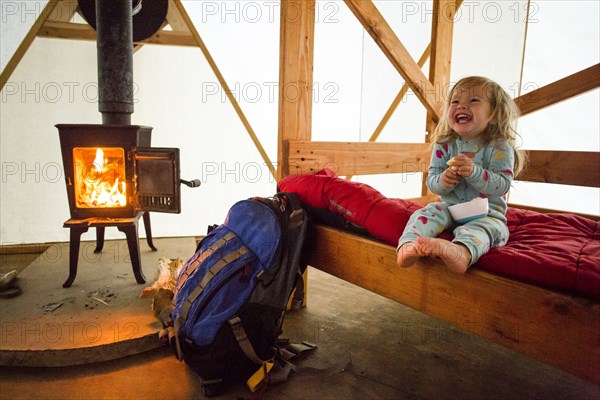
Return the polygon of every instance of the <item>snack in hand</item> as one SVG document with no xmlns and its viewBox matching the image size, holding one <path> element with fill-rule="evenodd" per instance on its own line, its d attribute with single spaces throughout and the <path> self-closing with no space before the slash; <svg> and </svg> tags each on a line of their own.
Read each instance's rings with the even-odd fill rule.
<svg viewBox="0 0 600 400">
<path fill-rule="evenodd" d="M 458 165 L 456 165 L 460 162 L 457 160 L 458 156 L 456 156 L 447 161 L 447 163 L 446 163 L 450 168 L 453 171 L 457 171 L 458 169 Z"/>
</svg>

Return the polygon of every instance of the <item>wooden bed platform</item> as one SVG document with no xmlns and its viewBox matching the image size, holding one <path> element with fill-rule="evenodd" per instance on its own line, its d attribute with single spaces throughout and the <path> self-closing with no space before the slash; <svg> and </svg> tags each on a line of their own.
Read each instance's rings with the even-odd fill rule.
<svg viewBox="0 0 600 400">
<path fill-rule="evenodd" d="M 554 291 L 509 279 L 475 268 L 470 269 L 466 275 L 458 275 L 447 271 L 442 263 L 423 258 L 411 268 L 404 269 L 397 266 L 395 248 L 388 245 L 333 228 L 318 225 L 309 233 L 308 256 L 309 265 L 473 333 L 594 382 L 600 383 L 600 305 L 597 301 Z M 425 165 L 421 147 L 412 144 L 405 147 L 411 151 L 394 151 L 402 144 L 311 142 L 286 142 L 284 154 L 288 155 L 290 171 L 309 173 L 327 165 L 341 175 L 362 174 L 376 166 L 395 172 L 414 171 L 416 165 Z M 530 166 L 521 176 L 538 182 L 543 175 L 545 181 L 599 187 L 600 175 L 600 153 L 572 152 L 530 152 Z"/>
</svg>

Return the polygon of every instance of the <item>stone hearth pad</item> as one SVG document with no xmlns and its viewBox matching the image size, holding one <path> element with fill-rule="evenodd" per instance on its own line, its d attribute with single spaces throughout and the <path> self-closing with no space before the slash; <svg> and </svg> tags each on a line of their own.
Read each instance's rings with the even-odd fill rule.
<svg viewBox="0 0 600 400">
<path fill-rule="evenodd" d="M 53 367 L 84 364 L 115 359 L 150 350 L 160 346 L 157 333 L 161 326 L 152 313 L 150 300 L 139 298 L 142 289 L 152 284 L 156 278 L 158 258 L 162 257 L 173 258 L 181 257 L 185 261 L 194 253 L 196 241 L 192 238 L 166 238 L 153 240 L 159 251 L 154 252 L 148 249 L 144 239 L 140 239 L 140 248 L 142 269 L 147 279 L 147 284 L 137 284 L 133 273 L 126 240 L 106 241 L 102 253 L 94 254 L 95 242 L 82 242 L 79 257 L 78 274 L 72 287 L 63 289 L 62 284 L 68 275 L 69 263 L 69 243 L 52 245 L 20 273 L 16 283 L 24 290 L 20 296 L 10 299 L 0 299 L 0 366 Z"/>
</svg>

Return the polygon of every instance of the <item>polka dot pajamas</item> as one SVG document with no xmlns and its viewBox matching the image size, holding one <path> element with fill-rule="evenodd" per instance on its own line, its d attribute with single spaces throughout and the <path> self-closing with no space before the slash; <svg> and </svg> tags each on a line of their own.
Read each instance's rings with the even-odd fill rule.
<svg viewBox="0 0 600 400">
<path fill-rule="evenodd" d="M 430 204 L 412 215 L 399 241 L 398 248 L 408 242 L 414 242 L 419 237 L 436 237 L 445 230 L 452 228 L 455 238 L 453 242 L 464 244 L 472 255 L 471 265 L 491 248 L 505 245 L 509 236 L 505 217 L 507 206 L 505 196 L 512 183 L 514 163 L 514 151 L 508 143 L 501 141 L 486 143 L 477 140 L 465 141 L 455 139 L 448 142 L 435 144 L 426 182 L 429 189 L 440 196 L 442 202 Z M 489 205 L 488 216 L 459 225 L 453 221 L 448 211 L 448 206 L 469 201 L 477 197 L 484 197 L 488 199 Z M 442 174 L 448 167 L 446 162 L 457 155 L 465 155 L 473 161 L 474 167 L 471 176 L 461 178 L 457 185 L 451 188 L 444 187 L 441 183 Z"/>
</svg>

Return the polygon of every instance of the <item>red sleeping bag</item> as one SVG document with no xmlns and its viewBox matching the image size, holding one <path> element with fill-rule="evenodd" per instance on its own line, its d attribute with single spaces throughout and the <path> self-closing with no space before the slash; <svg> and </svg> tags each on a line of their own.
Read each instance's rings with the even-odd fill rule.
<svg viewBox="0 0 600 400">
<path fill-rule="evenodd" d="M 573 214 L 543 214 L 531 211 L 509 208 L 507 215 L 510 238 L 506 246 L 490 250 L 474 266 L 501 274 L 508 277 L 550 288 L 577 293 L 600 300 L 600 223 Z M 369 185 L 340 179 L 330 170 L 324 170 L 312 175 L 293 175 L 283 178 L 278 185 L 280 190 L 298 194 L 302 202 L 317 209 L 326 209 L 342 216 L 352 223 L 364 228 L 372 235 L 395 247 L 411 214 L 423 206 L 407 200 L 387 198 Z"/>
</svg>

